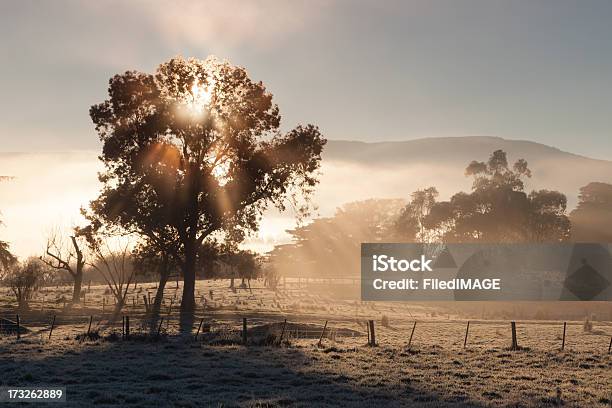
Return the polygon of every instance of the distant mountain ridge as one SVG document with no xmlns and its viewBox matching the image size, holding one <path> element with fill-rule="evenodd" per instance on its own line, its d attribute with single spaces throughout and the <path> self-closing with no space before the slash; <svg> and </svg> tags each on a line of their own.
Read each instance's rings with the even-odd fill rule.
<svg viewBox="0 0 612 408">
<path fill-rule="evenodd" d="M 539 189 L 557 190 L 567 195 L 570 209 L 576 204 L 579 188 L 593 181 L 612 183 L 612 161 L 594 159 L 571 153 L 540 143 L 522 140 L 513 140 L 487 136 L 470 136 L 466 137 L 427 138 L 405 141 L 379 142 L 369 142 L 329 140 L 323 154 L 323 166 L 333 164 L 336 171 L 346 168 L 348 172 L 342 180 L 336 176 L 333 181 L 339 187 L 344 182 L 354 185 L 376 176 L 373 194 L 377 196 L 407 197 L 415 189 L 432 185 L 438 187 L 442 196 L 448 196 L 458 191 L 470 189 L 471 180 L 465 177 L 464 170 L 472 160 L 486 161 L 494 150 L 500 149 L 506 151 L 510 166 L 521 157 L 526 160 L 532 172 L 532 178 L 527 181 L 526 190 Z"/>
<path fill-rule="evenodd" d="M 447 159 L 452 161 L 461 159 L 463 155 L 480 156 L 490 154 L 493 150 L 502 149 L 508 153 L 510 162 L 515 154 L 527 160 L 530 158 L 536 161 L 545 158 L 556 158 L 560 157 L 606 163 L 612 166 L 612 161 L 595 159 L 563 151 L 558 148 L 536 142 L 524 140 L 514 140 L 491 136 L 467 136 L 463 137 L 425 138 L 403 141 L 368 142 L 345 140 L 329 140 L 324 151 L 324 156 L 331 159 L 358 160 L 362 163 L 370 162 L 374 156 L 383 154 L 388 159 L 404 162 L 408 159 L 423 161 L 434 159 Z M 391 161 L 385 164 L 396 164 Z"/>
</svg>

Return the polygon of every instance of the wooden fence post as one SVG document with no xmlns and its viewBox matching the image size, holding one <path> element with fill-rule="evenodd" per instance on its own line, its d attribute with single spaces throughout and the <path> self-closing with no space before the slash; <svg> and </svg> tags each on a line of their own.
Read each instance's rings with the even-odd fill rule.
<svg viewBox="0 0 612 408">
<path fill-rule="evenodd" d="M 17 340 L 21 339 L 20 338 L 20 319 L 19 314 L 16 315 L 17 331 Z"/>
<path fill-rule="evenodd" d="M 125 339 L 125 315 L 123 315 L 122 318 L 122 339 Z"/>
<path fill-rule="evenodd" d="M 608 350 L 608 353 L 609 355 L 612 349 L 612 337 L 611 337 Z"/>
<path fill-rule="evenodd" d="M 567 322 L 564 322 L 563 329 L 563 334 L 561 350 L 562 351 L 564 350 L 566 335 L 566 328 Z"/>
<path fill-rule="evenodd" d="M 87 335 L 89 338 L 92 323 L 93 319 L 93 317 L 91 314 L 89 321 L 89 323 L 87 331 Z"/>
<path fill-rule="evenodd" d="M 369 320 L 370 338 L 370 346 L 375 346 L 376 344 L 375 327 L 374 320 Z"/>
<path fill-rule="evenodd" d="M 52 321 L 51 325 L 48 339 L 50 340 L 51 338 L 55 323 L 56 319 L 56 315 L 54 315 Z"/>
<path fill-rule="evenodd" d="M 417 322 L 415 321 L 413 325 L 413 326 L 409 340 L 408 347 L 409 350 L 411 346 L 411 344 L 415 330 Z"/>
<path fill-rule="evenodd" d="M 248 344 L 247 343 L 247 318 L 245 317 L 244 316 L 243 321 L 242 340 L 244 345 Z"/>
<path fill-rule="evenodd" d="M 468 337 L 469 329 L 470 325 L 470 321 L 467 322 L 465 337 L 464 339 L 464 343 L 463 348 L 466 348 Z"/>
<path fill-rule="evenodd" d="M 518 348 L 516 330 L 516 322 L 512 321 L 511 323 L 512 339 L 512 343 L 511 350 L 517 350 Z"/>
<path fill-rule="evenodd" d="M 321 347 L 322 341 L 323 338 L 325 333 L 328 322 L 327 320 L 326 320 L 318 342 L 318 347 Z"/>
</svg>

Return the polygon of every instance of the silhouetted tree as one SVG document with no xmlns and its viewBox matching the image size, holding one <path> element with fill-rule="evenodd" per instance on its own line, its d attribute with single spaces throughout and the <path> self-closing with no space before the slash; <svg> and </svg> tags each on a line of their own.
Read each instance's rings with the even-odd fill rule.
<svg viewBox="0 0 612 408">
<path fill-rule="evenodd" d="M 315 126 L 300 126 L 284 135 L 279 134 L 280 115 L 272 97 L 261 82 L 252 82 L 244 69 L 213 58 L 204 60 L 175 58 L 159 66 L 155 75 L 130 71 L 112 78 L 108 89 L 109 99 L 91 108 L 90 114 L 103 145 L 101 158 L 106 169 L 99 177 L 104 186 L 99 198 L 91 203 L 90 219 L 93 223 L 114 225 L 146 237 L 162 249 L 168 240 L 179 244 L 170 252 L 183 271 L 184 285 L 181 307 L 181 328 L 187 331 L 191 330 L 195 305 L 194 292 L 198 251 L 206 238 L 231 228 L 246 234 L 256 229 L 262 212 L 271 204 L 283 211 L 289 203 L 300 212 L 305 212 L 307 200 L 317 182 L 317 174 L 325 141 Z"/>
<path fill-rule="evenodd" d="M 570 217 L 572 225 L 572 240 L 580 242 L 612 242 L 612 184 L 600 182 L 592 182 L 581 188 L 580 187 L 579 201 L 576 208 L 570 213 Z"/>
<path fill-rule="evenodd" d="M 424 218 L 424 225 L 428 228 L 443 231 L 443 240 L 449 242 L 467 242 L 474 241 L 497 242 L 527 242 L 562 241 L 569 238 L 570 224 L 566 215 L 566 197 L 559 192 L 545 190 L 535 191 L 527 195 L 524 191 L 524 178 L 532 176 L 525 160 L 520 159 L 510 168 L 504 151 L 496 150 L 486 163 L 474 161 L 466 167 L 466 174 L 474 179 L 471 193 L 460 192 L 452 196 L 449 201 L 436 203 L 432 206 L 429 215 Z"/>
<path fill-rule="evenodd" d="M 425 219 L 430 213 L 435 203 L 439 193 L 435 187 L 430 187 L 425 189 L 416 191 L 411 194 L 411 200 L 402 210 L 395 224 L 394 228 L 397 234 L 397 237 L 405 241 L 414 242 L 412 241 L 428 242 L 434 237 L 430 237 L 432 230 L 428 230 L 424 223 Z"/>
<path fill-rule="evenodd" d="M 230 278 L 230 288 L 234 289 L 234 278 L 241 278 L 241 288 L 247 288 L 247 280 L 248 282 L 248 287 L 250 290 L 250 280 L 258 277 L 261 272 L 261 264 L 255 252 L 244 250 L 236 250 L 230 247 L 229 250 L 219 254 L 217 261 L 218 266 L 221 271 L 221 277 Z"/>
<path fill-rule="evenodd" d="M 539 190 L 530 192 L 528 199 L 530 205 L 528 222 L 526 234 L 526 240 L 533 242 L 545 242 L 566 241 L 570 238 L 571 224 L 570 219 L 566 216 L 567 203 L 567 199 L 565 195 L 557 191 L 543 190 Z"/>
</svg>

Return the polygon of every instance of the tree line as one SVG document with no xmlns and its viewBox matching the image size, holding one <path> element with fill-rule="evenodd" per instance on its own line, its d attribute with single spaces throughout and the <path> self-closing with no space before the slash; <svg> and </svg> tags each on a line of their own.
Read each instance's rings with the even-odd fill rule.
<svg viewBox="0 0 612 408">
<path fill-rule="evenodd" d="M 435 186 L 414 191 L 408 199 L 373 199 L 347 204 L 338 209 L 333 217 L 318 218 L 309 224 L 289 231 L 293 239 L 292 243 L 277 246 L 270 254 L 270 267 L 290 276 L 309 276 L 320 277 L 358 274 L 360 269 L 360 243 L 365 242 L 487 242 L 492 243 L 509 242 L 612 242 L 612 184 L 592 182 L 580 189 L 577 207 L 568 214 L 566 196 L 561 192 L 545 189 L 525 192 L 525 181 L 533 176 L 527 162 L 521 158 L 511 165 L 504 150 L 497 150 L 485 161 L 472 161 L 465 169 L 465 176 L 472 178 L 471 191 L 454 193 L 448 200 L 439 200 L 439 194 Z"/>
</svg>

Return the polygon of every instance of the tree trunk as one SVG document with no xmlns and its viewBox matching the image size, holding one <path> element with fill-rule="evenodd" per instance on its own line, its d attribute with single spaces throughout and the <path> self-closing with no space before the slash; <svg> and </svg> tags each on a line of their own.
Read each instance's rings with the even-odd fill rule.
<svg viewBox="0 0 612 408">
<path fill-rule="evenodd" d="M 151 322 L 151 330 L 154 330 L 157 325 L 159 317 L 161 306 L 163 300 L 164 290 L 169 277 L 168 261 L 166 256 L 164 256 L 159 271 L 160 275 L 159 282 L 156 293 L 154 301 L 150 312 Z"/>
<path fill-rule="evenodd" d="M 158 316 L 160 311 L 162 302 L 163 300 L 164 290 L 169 277 L 169 272 L 167 268 L 163 268 L 160 272 L 160 278 L 153 305 L 152 310 L 152 316 Z"/>
<path fill-rule="evenodd" d="M 83 270 L 85 263 L 84 257 L 82 252 L 79 247 L 77 240 L 75 236 L 71 236 L 71 241 L 76 253 L 76 259 L 77 263 L 76 266 L 76 270 L 74 274 L 74 281 L 73 296 L 72 303 L 79 303 L 80 301 L 81 290 L 83 277 Z"/>
<path fill-rule="evenodd" d="M 74 277 L 74 283 L 73 290 L 72 303 L 76 304 L 81 302 L 80 301 L 81 289 L 82 286 L 83 274 L 82 270 L 77 270 L 77 271 Z"/>
<path fill-rule="evenodd" d="M 195 300 L 196 256 L 197 258 L 195 245 L 185 247 L 185 265 L 183 269 L 184 279 L 182 300 L 180 310 L 180 329 L 183 334 L 190 334 L 193 327 L 195 307 Z"/>
</svg>

